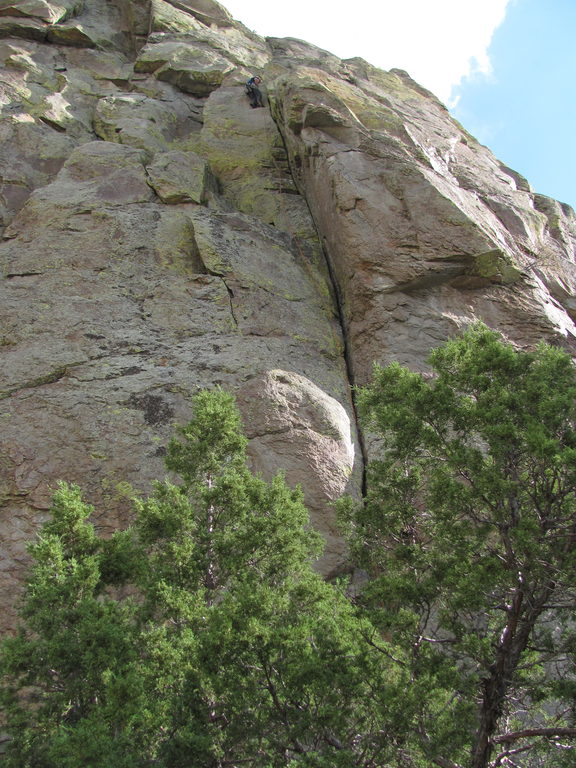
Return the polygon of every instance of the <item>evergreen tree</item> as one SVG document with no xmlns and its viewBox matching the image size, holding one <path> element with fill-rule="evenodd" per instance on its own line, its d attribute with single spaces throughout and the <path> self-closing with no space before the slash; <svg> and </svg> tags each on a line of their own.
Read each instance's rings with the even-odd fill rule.
<svg viewBox="0 0 576 768">
<path fill-rule="evenodd" d="M 319 536 L 310 530 L 300 491 L 289 489 L 280 475 L 268 484 L 248 471 L 239 415 L 229 394 L 203 391 L 194 400 L 194 418 L 168 446 L 166 466 L 181 479 L 158 483 L 149 499 L 137 500 L 133 527 L 107 541 L 100 539 L 87 519 L 91 511 L 76 488 L 62 485 L 54 499 L 51 518 L 30 550 L 34 563 L 22 610 L 23 626 L 17 636 L 5 642 L 2 651 L 3 696 L 12 740 L 5 758 L 6 768 L 144 768 L 198 768 L 310 766 L 316 768 L 381 767 L 395 746 L 393 733 L 384 733 L 380 713 L 386 701 L 394 701 L 401 676 L 387 680 L 384 659 L 362 639 L 372 632 L 366 620 L 357 619 L 348 600 L 338 588 L 324 583 L 310 565 L 320 551 Z M 119 599 L 118 594 L 129 592 L 131 599 Z"/>
<path fill-rule="evenodd" d="M 108 764 L 121 768 L 138 765 L 126 758 L 125 727 L 132 715 L 136 679 L 130 679 L 130 664 L 137 657 L 134 606 L 130 601 L 120 602 L 108 596 L 101 575 L 101 543 L 87 519 L 93 510 L 82 501 L 79 488 L 62 483 L 54 495 L 51 520 L 45 524 L 37 541 L 29 547 L 33 564 L 21 612 L 23 623 L 17 635 L 4 640 L 0 662 L 2 677 L 1 700 L 6 712 L 8 730 L 13 739 L 1 763 L 9 768 L 20 766 L 44 768 Z"/>
<path fill-rule="evenodd" d="M 360 394 L 360 406 L 365 422 L 381 442 L 380 457 L 369 466 L 369 496 L 359 509 L 349 501 L 343 505 L 358 559 L 373 577 L 361 598 L 382 636 L 372 642 L 410 678 L 405 697 L 407 745 L 399 765 L 480 768 L 503 766 L 568 766 L 576 760 L 575 694 L 576 502 L 576 379 L 573 364 L 566 353 L 544 344 L 531 352 L 518 351 L 480 324 L 432 353 L 433 377 L 415 373 L 397 364 L 375 369 L 373 383 Z"/>
</svg>

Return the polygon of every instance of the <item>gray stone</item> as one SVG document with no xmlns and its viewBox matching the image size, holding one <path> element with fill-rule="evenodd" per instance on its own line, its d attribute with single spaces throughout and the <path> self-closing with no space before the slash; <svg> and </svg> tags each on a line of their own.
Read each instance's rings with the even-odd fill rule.
<svg viewBox="0 0 576 768">
<path fill-rule="evenodd" d="M 9 16 L 36 19 L 52 24 L 62 21 L 76 14 L 82 10 L 84 5 L 84 0 L 6 0 L 0 4 L 0 16 Z"/>
<path fill-rule="evenodd" d="M 363 458 L 354 417 L 351 385 L 367 382 L 373 362 L 397 361 L 424 371 L 429 350 L 479 318 L 524 348 L 545 339 L 576 351 L 576 216 L 570 207 L 532 192 L 527 180 L 501 163 L 451 118 L 443 105 L 402 71 L 382 72 L 361 59 L 343 60 L 301 40 L 258 38 L 212 0 L 105 1 L 25 0 L 2 3 L 0 18 L 0 61 L 4 69 L 0 94 L 0 354 L 0 540 L 0 622 L 9 627 L 19 586 L 25 578 L 26 544 L 46 516 L 54 483 L 62 478 L 79 483 L 95 509 L 95 523 L 106 534 L 130 520 L 127 483 L 144 494 L 163 473 L 162 454 L 174 426 L 190 417 L 190 396 L 203 387 L 222 386 L 239 396 L 253 467 L 268 477 L 283 468 L 290 483 L 301 484 L 313 521 L 328 541 L 320 571 L 331 575 L 347 567 L 345 549 L 334 520 L 331 502 L 345 490 L 358 496 L 362 488 Z M 265 109 L 250 109 L 243 85 L 254 73 L 262 75 Z"/>
<path fill-rule="evenodd" d="M 239 392 L 239 400 L 247 435 L 250 439 L 249 452 L 255 466 L 270 480 L 281 466 L 288 483 L 293 486 L 299 485 L 303 488 L 313 524 L 324 536 L 326 547 L 319 566 L 324 574 L 337 575 L 345 556 L 345 550 L 332 503 L 350 488 L 355 462 L 354 428 L 344 407 L 304 376 L 281 370 L 271 370 L 248 382 Z M 316 482 L 310 482 L 312 476 Z"/>
<path fill-rule="evenodd" d="M 167 0 L 167 2 L 175 8 L 194 17 L 207 26 L 214 25 L 220 27 L 227 27 L 232 26 L 233 22 L 231 15 L 222 5 L 214 0 Z"/>
<path fill-rule="evenodd" d="M 160 80 L 171 83 L 186 93 L 196 96 L 207 96 L 221 85 L 226 75 L 234 69 L 234 65 L 213 50 L 198 48 L 185 43 L 168 41 L 146 46 L 141 52 L 135 64 L 135 72 L 153 73 Z"/>
<path fill-rule="evenodd" d="M 207 187 L 209 180 L 207 161 L 192 152 L 174 151 L 170 152 L 157 154 L 152 164 L 146 167 L 150 185 L 165 204 L 175 204 L 192 202 L 202 204 L 206 201 Z"/>
</svg>

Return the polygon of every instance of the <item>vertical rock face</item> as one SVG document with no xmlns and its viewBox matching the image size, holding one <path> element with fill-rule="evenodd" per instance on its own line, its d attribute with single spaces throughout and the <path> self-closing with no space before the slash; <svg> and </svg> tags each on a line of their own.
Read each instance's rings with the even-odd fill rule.
<svg viewBox="0 0 576 768">
<path fill-rule="evenodd" d="M 450 118 L 442 104 L 401 71 L 380 72 L 358 58 L 342 62 L 298 41 L 273 40 L 273 110 L 288 148 L 297 186 L 306 197 L 332 265 L 343 306 L 345 327 L 354 371 L 359 381 L 366 381 L 372 361 L 397 359 L 418 369 L 430 348 L 478 317 L 521 343 L 531 344 L 543 337 L 558 337 L 572 348 L 575 331 L 570 297 L 574 290 L 575 216 L 569 207 L 532 193 L 526 180 L 503 165 Z"/>
<path fill-rule="evenodd" d="M 144 492 L 163 471 L 162 454 L 173 424 L 189 418 L 189 398 L 199 387 L 224 386 L 239 395 L 254 466 L 268 476 L 282 467 L 290 482 L 302 484 L 315 524 L 326 536 L 327 551 L 319 566 L 326 575 L 337 572 L 345 560 L 330 504 L 344 491 L 360 493 L 362 470 L 350 384 L 367 380 L 372 362 L 396 359 L 422 369 L 429 349 L 478 317 L 523 346 L 543 338 L 574 347 L 576 221 L 572 209 L 532 192 L 527 182 L 502 164 L 451 119 L 443 106 L 401 71 L 381 72 L 360 59 L 344 61 L 300 41 L 257 38 L 214 0 L 15 0 L 0 4 L 0 230 L 0 341 L 1 603 L 12 606 L 26 558 L 24 545 L 47 513 L 51 489 L 59 477 L 78 482 L 95 505 L 95 522 L 106 532 L 127 521 L 127 483 Z M 251 110 L 242 85 L 255 72 L 264 76 L 267 108 Z"/>
</svg>

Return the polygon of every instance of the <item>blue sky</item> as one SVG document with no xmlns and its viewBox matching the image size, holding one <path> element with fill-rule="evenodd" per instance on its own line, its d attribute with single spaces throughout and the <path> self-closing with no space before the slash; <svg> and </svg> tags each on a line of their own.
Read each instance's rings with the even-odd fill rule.
<svg viewBox="0 0 576 768">
<path fill-rule="evenodd" d="M 267 0 L 222 0 L 233 16 L 263 36 L 299 37 L 343 57 L 361 56 L 382 69 L 397 67 L 407 70 L 412 77 L 440 97 L 463 126 L 505 163 L 526 177 L 535 191 L 576 206 L 576 0 L 382 0 L 292 0 L 289 6 Z"/>
<path fill-rule="evenodd" d="M 490 75 L 474 74 L 465 78 L 451 93 L 459 99 L 451 111 L 470 133 L 489 147 L 505 163 L 525 176 L 537 192 L 551 196 L 576 208 L 576 0 L 517 0 L 509 4 L 504 22 L 495 31 L 488 52 L 492 70 Z"/>
</svg>

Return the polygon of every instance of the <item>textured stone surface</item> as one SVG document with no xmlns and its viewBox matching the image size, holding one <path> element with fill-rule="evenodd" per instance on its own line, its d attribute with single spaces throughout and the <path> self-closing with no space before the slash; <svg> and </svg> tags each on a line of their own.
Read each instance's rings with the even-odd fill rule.
<svg viewBox="0 0 576 768">
<path fill-rule="evenodd" d="M 299 41 L 275 41 L 274 79 L 268 86 L 300 191 L 305 195 L 330 257 L 341 293 L 348 341 L 356 380 L 367 380 L 373 360 L 397 360 L 420 368 L 430 348 L 478 317 L 520 343 L 533 343 L 542 337 L 559 337 L 572 350 L 576 331 L 569 312 L 558 303 L 560 292 L 553 296 L 535 270 L 573 274 L 575 213 L 569 209 L 555 211 L 531 192 L 527 182 L 501 164 L 454 121 L 439 102 L 401 71 L 380 72 L 359 59 L 339 63 Z"/>
<path fill-rule="evenodd" d="M 160 41 L 154 44 L 147 45 L 141 52 L 135 66 L 136 72 L 153 73 L 157 79 L 173 84 L 183 91 L 199 97 L 207 96 L 221 85 L 226 75 L 233 70 L 233 64 L 213 50 L 200 48 L 190 45 L 187 41 L 177 42 L 166 42 Z"/>
<path fill-rule="evenodd" d="M 261 469 L 265 477 L 270 479 L 281 467 L 289 484 L 304 487 L 305 500 L 317 528 L 323 535 L 327 543 L 326 552 L 319 565 L 324 573 L 334 575 L 341 569 L 345 553 L 343 543 L 332 513 L 331 504 L 343 494 L 349 486 L 355 463 L 355 447 L 351 438 L 351 427 L 349 415 L 340 403 L 328 395 L 306 377 L 281 370 L 273 370 L 251 380 L 239 391 L 239 403 L 242 408 L 250 441 L 249 451 L 255 466 Z M 308 481 L 312 472 L 322 481 L 312 484 Z"/>
<path fill-rule="evenodd" d="M 232 24 L 232 18 L 229 12 L 220 4 L 214 0 L 166 0 L 172 6 L 199 20 L 203 24 L 209 26 L 214 24 L 221 28 L 226 28 Z"/>
<path fill-rule="evenodd" d="M 175 204 L 191 202 L 200 204 L 206 202 L 207 188 L 209 183 L 208 166 L 204 159 L 192 152 L 171 151 L 171 152 L 157 154 L 152 164 L 147 167 L 147 171 L 150 185 L 165 204 Z"/>
<path fill-rule="evenodd" d="M 166 0 L 152 0 L 150 9 L 151 15 L 150 31 L 155 32 L 188 32 L 201 28 L 202 24 L 193 15 L 178 8 Z"/>
<path fill-rule="evenodd" d="M 162 102 L 139 93 L 120 93 L 100 99 L 94 113 L 94 130 L 97 136 L 107 142 L 116 142 L 143 149 L 149 150 L 150 154 L 168 149 L 171 141 L 177 133 L 178 115 L 166 109 L 166 105 Z M 186 118 L 182 115 L 182 122 Z"/>
<path fill-rule="evenodd" d="M 59 0 L 56 2 L 50 2 L 46 0 L 7 0 L 9 1 L 0 3 L 0 16 L 11 16 L 38 19 L 51 24 L 64 20 L 82 10 L 84 0 Z"/>
<path fill-rule="evenodd" d="M 346 565 L 331 502 L 343 492 L 361 493 L 363 460 L 354 417 L 351 384 L 366 381 L 373 361 L 397 360 L 422 370 L 429 350 L 478 317 L 521 346 L 546 338 L 573 350 L 576 330 L 576 218 L 571 208 L 532 191 L 527 181 L 504 165 L 452 120 L 443 105 L 401 71 L 381 72 L 359 58 L 345 61 L 299 40 L 258 38 L 212 0 L 16 0 L 0 4 L 0 226 L 4 236 L 0 244 L 0 602 L 6 627 L 24 570 L 26 542 L 47 513 L 51 489 L 60 477 L 80 483 L 96 510 L 98 528 L 108 533 L 129 518 L 128 483 L 145 492 L 154 477 L 163 476 L 162 454 L 174 424 L 189 418 L 189 397 L 201 387 L 222 385 L 238 395 L 248 434 L 253 467 L 268 476 L 283 468 L 290 483 L 301 483 L 312 517 L 328 544 L 319 568 L 331 575 Z M 243 83 L 255 72 L 264 77 L 265 109 L 250 109 Z"/>
<path fill-rule="evenodd" d="M 101 512 L 97 524 L 107 532 L 126 519 L 125 483 L 145 490 L 155 476 L 163 475 L 162 450 L 175 422 L 189 418 L 188 398 L 199 388 L 218 383 L 233 390 L 281 363 L 308 380 L 351 413 L 348 384 L 341 354 L 342 340 L 325 274 L 316 270 L 288 234 L 247 215 L 199 205 L 177 203 L 162 205 L 150 185 L 146 151 L 112 142 L 92 141 L 75 148 L 52 183 L 34 191 L 7 229 L 0 253 L 3 275 L 0 285 L 0 348 L 3 360 L 0 408 L 3 439 L 0 454 L 6 488 L 0 526 L 7 542 L 0 599 L 8 603 L 16 574 L 22 571 L 24 541 L 42 518 L 49 503 L 50 487 L 61 476 L 80 483 Z M 335 540 L 329 554 L 333 563 L 342 547 Z M 327 481 L 314 470 L 315 486 Z M 319 521 L 327 511 L 318 509 Z M 160 164 L 166 153 L 155 156 Z"/>
</svg>

